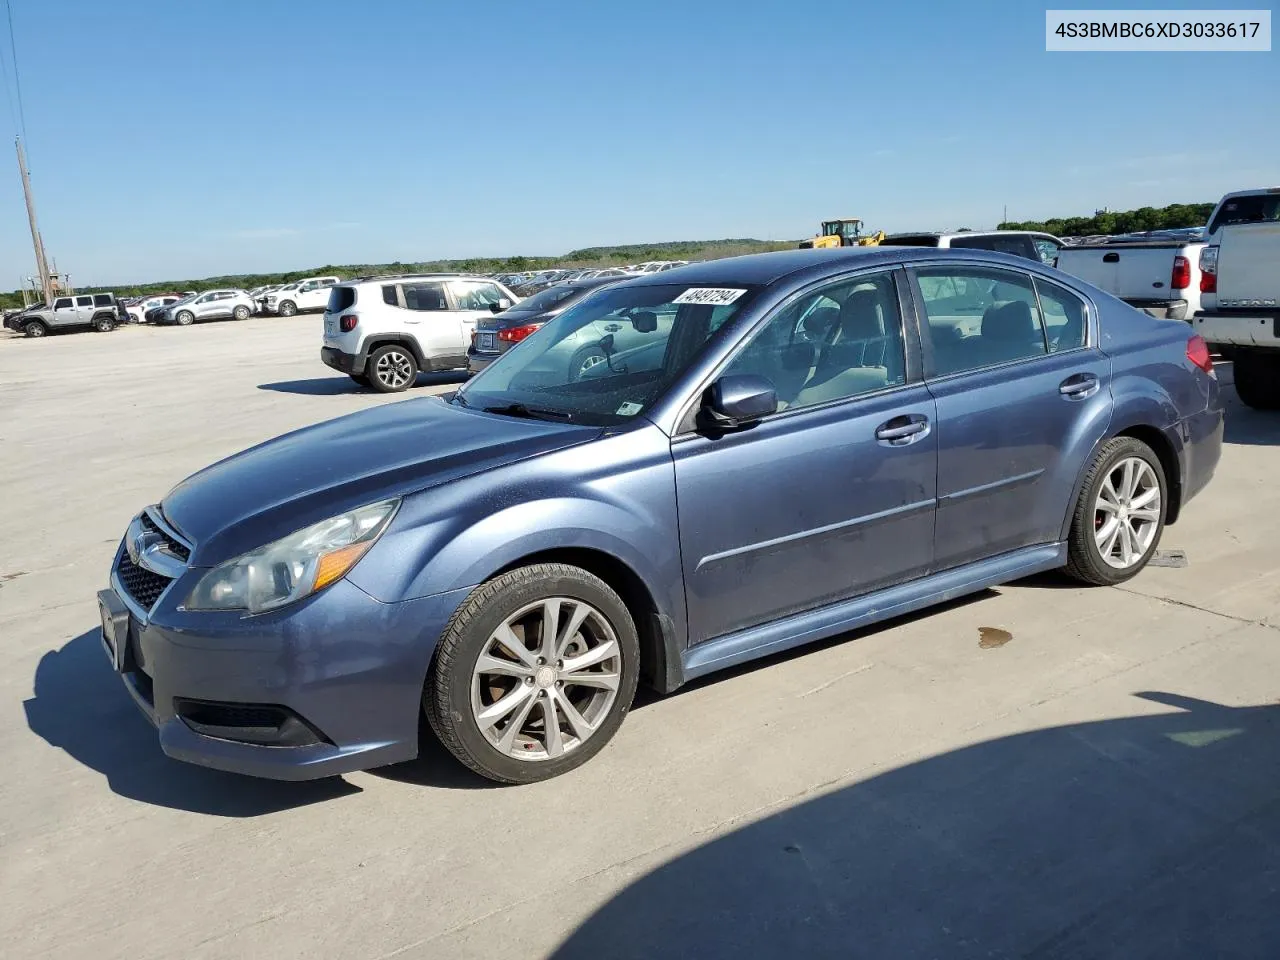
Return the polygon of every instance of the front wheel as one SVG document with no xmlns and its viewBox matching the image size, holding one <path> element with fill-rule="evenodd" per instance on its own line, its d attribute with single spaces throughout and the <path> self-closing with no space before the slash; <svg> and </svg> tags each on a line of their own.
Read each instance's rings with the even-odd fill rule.
<svg viewBox="0 0 1280 960">
<path fill-rule="evenodd" d="M 248 319 L 250 315 L 250 310 L 246 306 L 240 305 L 233 310 L 233 318 L 238 321 L 242 321 Z"/>
<path fill-rule="evenodd" d="M 1237 357 L 1233 364 L 1233 375 L 1236 392 L 1243 404 L 1257 410 L 1280 410 L 1280 357 L 1261 356 L 1245 352 Z"/>
<path fill-rule="evenodd" d="M 367 375 L 374 390 L 385 393 L 400 392 L 406 389 L 414 383 L 419 372 L 415 358 L 407 349 L 399 345 L 388 345 L 375 350 L 368 360 Z"/>
<path fill-rule="evenodd" d="M 175 320 L 178 325 L 187 326 L 193 324 L 194 320 L 194 315 L 191 311 L 182 310 L 175 316 Z"/>
<path fill-rule="evenodd" d="M 279 315 L 283 317 L 293 317 L 297 312 L 297 308 L 294 302 L 286 300 L 279 304 L 278 311 Z"/>
<path fill-rule="evenodd" d="M 1145 567 L 1159 544 L 1166 515 L 1167 482 L 1160 460 L 1147 444 L 1130 437 L 1117 437 L 1105 444 L 1088 472 L 1076 507 L 1068 540 L 1068 563 L 1065 570 L 1073 578 L 1092 585 L 1115 585 L 1131 579 Z"/>
<path fill-rule="evenodd" d="M 424 690 L 424 711 L 436 735 L 457 759 L 484 777 L 501 783 L 530 783 L 555 777 L 587 762 L 613 738 L 630 707 L 639 677 L 639 643 L 632 617 L 618 595 L 603 581 L 582 569 L 564 564 L 536 564 L 511 571 L 475 589 L 454 614 L 440 639 Z"/>
<path fill-rule="evenodd" d="M 27 321 L 23 328 L 24 335 L 28 338 L 37 338 L 46 336 L 48 329 L 46 325 L 42 322 L 37 320 Z"/>
</svg>

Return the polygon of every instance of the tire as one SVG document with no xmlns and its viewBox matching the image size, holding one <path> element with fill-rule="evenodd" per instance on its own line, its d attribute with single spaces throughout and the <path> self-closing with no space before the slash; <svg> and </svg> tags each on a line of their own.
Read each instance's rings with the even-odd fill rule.
<svg viewBox="0 0 1280 960">
<path fill-rule="evenodd" d="M 481 776 L 503 784 L 530 783 L 553 778 L 584 764 L 602 750 L 617 731 L 632 703 L 639 677 L 639 642 L 632 617 L 617 593 L 597 577 L 577 567 L 561 564 L 539 564 L 515 569 L 475 588 L 454 614 L 440 638 L 424 687 L 423 705 L 429 724 L 445 747 L 461 762 Z M 539 645 L 547 604 L 555 604 L 557 654 Z M 513 635 L 522 640 L 523 656 L 497 644 L 496 632 L 514 621 Z M 514 694 L 513 705 L 483 728 L 479 715 Z M 594 651 L 604 654 L 601 660 L 576 671 L 565 671 L 563 665 Z M 478 671 L 483 653 L 489 663 L 506 663 L 497 673 Z M 547 708 L 556 722 L 557 736 L 548 737 Z M 575 633 L 564 636 L 579 613 L 584 615 Z M 569 719 L 566 702 L 585 727 Z"/>
<path fill-rule="evenodd" d="M 575 381 L 581 379 L 589 369 L 601 363 L 606 363 L 608 359 L 598 347 L 587 347 L 575 354 L 570 365 L 570 380 Z"/>
<path fill-rule="evenodd" d="M 42 321 L 36 320 L 31 320 L 24 324 L 23 329 L 24 335 L 28 338 L 38 338 L 46 336 L 48 332 L 48 328 Z"/>
<path fill-rule="evenodd" d="M 233 311 L 233 319 L 240 321 L 248 319 L 251 314 L 249 309 L 242 305 L 236 307 Z"/>
<path fill-rule="evenodd" d="M 115 324 L 114 319 L 108 316 L 101 316 L 94 319 L 93 324 L 95 332 L 107 333 L 112 332 L 115 328 Z"/>
<path fill-rule="evenodd" d="M 373 389 L 382 393 L 402 392 L 415 383 L 419 370 L 418 365 L 411 351 L 401 344 L 389 344 L 375 350 L 368 358 L 365 375 Z"/>
<path fill-rule="evenodd" d="M 188 326 L 193 324 L 195 319 L 193 313 L 184 309 L 175 316 L 175 321 L 177 325 Z"/>
<path fill-rule="evenodd" d="M 1074 511 L 1068 542 L 1068 563 L 1063 570 L 1073 578 L 1090 585 L 1115 585 L 1133 578 L 1144 568 L 1158 547 L 1163 532 L 1168 503 L 1167 480 L 1160 460 L 1148 445 L 1132 437 L 1116 437 L 1105 444 L 1089 469 Z M 1135 486 L 1131 491 L 1126 491 L 1130 465 L 1134 467 Z M 1117 527 L 1107 528 L 1113 519 Z M 1113 528 L 1114 536 L 1105 533 Z"/>
<path fill-rule="evenodd" d="M 1235 389 L 1242 403 L 1256 410 L 1280 410 L 1280 357 L 1262 356 L 1250 353 L 1243 353 L 1234 360 L 1233 369 Z"/>
<path fill-rule="evenodd" d="M 363 374 L 354 374 L 348 374 L 354 382 L 362 387 L 368 388 L 372 385 L 369 377 Z"/>
<path fill-rule="evenodd" d="M 297 312 L 296 304 L 292 301 L 286 300 L 279 304 L 278 309 L 278 314 L 283 317 L 293 317 Z"/>
</svg>

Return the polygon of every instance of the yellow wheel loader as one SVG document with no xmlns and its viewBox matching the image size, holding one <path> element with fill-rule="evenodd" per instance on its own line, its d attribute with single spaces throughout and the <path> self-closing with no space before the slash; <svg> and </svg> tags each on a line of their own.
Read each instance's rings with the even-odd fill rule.
<svg viewBox="0 0 1280 960">
<path fill-rule="evenodd" d="M 878 246 L 885 237 L 883 230 L 872 234 L 862 234 L 863 221 L 857 218 L 845 218 L 822 222 L 819 234 L 813 238 L 799 242 L 800 249 L 821 248 L 830 248 L 846 246 Z"/>
</svg>

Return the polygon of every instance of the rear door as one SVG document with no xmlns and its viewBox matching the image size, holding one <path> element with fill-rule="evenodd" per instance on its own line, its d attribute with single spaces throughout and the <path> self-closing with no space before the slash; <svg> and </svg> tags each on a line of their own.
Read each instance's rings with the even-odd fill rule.
<svg viewBox="0 0 1280 960">
<path fill-rule="evenodd" d="M 1071 290 L 1027 273 L 977 264 L 952 263 L 911 270 L 925 337 L 925 379 L 937 403 L 938 459 L 938 500 L 934 569 L 943 570 L 1022 548 L 1058 541 L 1083 462 L 1106 430 L 1111 414 L 1110 361 L 1097 347 L 1097 334 L 1088 304 Z M 964 288 L 963 311 L 957 309 L 956 288 Z M 982 308 L 975 322 L 973 306 Z"/>
<path fill-rule="evenodd" d="M 76 305 L 77 323 L 86 325 L 91 323 L 94 312 L 93 300 L 93 296 L 76 296 L 75 301 Z"/>
</svg>

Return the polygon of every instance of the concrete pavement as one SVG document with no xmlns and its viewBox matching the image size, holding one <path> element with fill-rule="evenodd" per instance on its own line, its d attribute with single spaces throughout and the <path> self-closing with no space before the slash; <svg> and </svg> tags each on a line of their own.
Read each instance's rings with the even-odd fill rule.
<svg viewBox="0 0 1280 960">
<path fill-rule="evenodd" d="M 95 598 L 127 520 L 187 474 L 252 442 L 383 401 L 320 365 L 318 316 L 0 341 L 0 635 L 0 938 L 6 956 L 79 958 L 595 956 L 1259 956 L 1280 953 L 1280 761 L 1280 419 L 1232 405 L 1219 476 L 1166 534 L 1163 547 L 1187 552 L 1188 567 L 1149 569 L 1125 588 L 1084 590 L 1050 576 L 998 589 L 930 613 L 711 678 L 667 699 L 643 698 L 612 745 L 583 769 L 545 785 L 497 789 L 470 775 L 433 744 L 418 762 L 335 781 L 278 785 L 170 762 L 108 668 L 98 643 Z M 979 627 L 1001 627 L 1013 636 L 1002 647 L 979 647 Z M 418 391 L 451 388 L 441 376 Z"/>
</svg>

